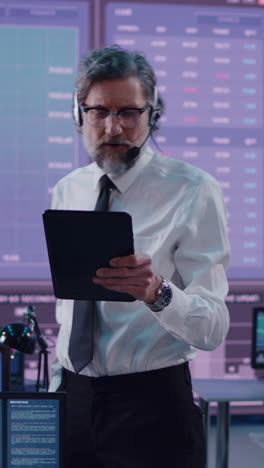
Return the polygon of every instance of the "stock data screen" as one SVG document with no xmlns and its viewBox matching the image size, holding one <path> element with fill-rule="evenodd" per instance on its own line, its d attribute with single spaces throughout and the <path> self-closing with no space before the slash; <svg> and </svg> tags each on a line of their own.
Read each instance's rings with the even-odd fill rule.
<svg viewBox="0 0 264 468">
<path fill-rule="evenodd" d="M 264 310 L 260 311 L 259 310 L 256 319 L 256 352 L 256 364 L 261 366 L 264 367 Z"/>
<path fill-rule="evenodd" d="M 7 467 L 18 466 L 37 466 L 42 467 L 49 466 L 60 467 L 59 424 L 59 401 L 50 399 L 38 399 L 32 400 L 25 398 L 19 399 L 11 399 L 7 401 Z"/>
<path fill-rule="evenodd" d="M 27 466 L 43 468 L 47 466 L 59 468 L 63 466 L 64 423 L 65 401 L 64 394 L 60 393 L 56 394 L 50 392 L 42 394 L 37 392 L 33 393 L 7 392 L 0 395 L 0 468 L 10 468 L 14 466 L 25 467 Z"/>
<path fill-rule="evenodd" d="M 2 442 L 3 438 L 2 424 L 0 422 L 0 468 L 3 468 L 3 446 Z M 4 420 L 3 419 L 2 412 L 2 402 L 0 399 L 0 421 Z"/>
<path fill-rule="evenodd" d="M 75 73 L 81 56 L 86 53 L 90 43 L 90 10 L 88 1 L 15 1 L 0 1 L 0 98 L 1 102 L 0 117 L 1 150 L 0 155 L 0 211 L 1 215 L 0 234 L 0 280 L 27 279 L 48 279 L 50 275 L 42 222 L 42 212 L 50 206 L 50 197 L 53 186 L 60 178 L 80 164 L 80 155 L 79 140 L 73 125 L 71 111 Z"/>
<path fill-rule="evenodd" d="M 166 114 L 162 119 L 160 130 L 155 140 L 164 154 L 183 160 L 208 171 L 219 181 L 223 191 L 227 210 L 232 254 L 228 275 L 230 280 L 264 279 L 263 174 L 264 123 L 263 118 L 263 81 L 264 9 L 255 2 L 256 7 L 248 7 L 239 2 L 224 0 L 197 4 L 188 2 L 104 2 L 103 31 L 102 41 L 107 45 L 115 43 L 123 47 L 143 52 L 154 68 L 158 79 L 158 86 L 166 104 Z"/>
</svg>

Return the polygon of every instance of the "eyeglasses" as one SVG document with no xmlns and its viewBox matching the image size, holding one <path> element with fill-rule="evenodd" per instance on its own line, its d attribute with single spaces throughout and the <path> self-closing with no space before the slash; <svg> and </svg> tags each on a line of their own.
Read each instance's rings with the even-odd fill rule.
<svg viewBox="0 0 264 468">
<path fill-rule="evenodd" d="M 136 127 L 140 117 L 151 105 L 147 103 L 144 107 L 140 108 L 126 107 L 122 108 L 117 111 L 112 111 L 106 108 L 102 107 L 92 107 L 80 106 L 83 111 L 86 115 L 86 119 L 88 124 L 94 127 L 99 128 L 103 128 L 106 124 L 106 120 L 109 115 L 115 115 L 119 123 L 122 127 L 126 129 L 130 128 L 131 129 Z"/>
</svg>

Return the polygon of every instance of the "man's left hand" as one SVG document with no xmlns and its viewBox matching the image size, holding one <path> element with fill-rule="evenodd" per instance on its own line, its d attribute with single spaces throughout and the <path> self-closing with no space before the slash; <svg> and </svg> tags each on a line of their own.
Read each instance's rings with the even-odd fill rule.
<svg viewBox="0 0 264 468">
<path fill-rule="evenodd" d="M 152 304 L 155 300 L 156 292 L 161 283 L 161 277 L 153 272 L 151 258 L 144 254 L 135 254 L 127 256 L 118 257 L 111 259 L 109 268 L 101 268 L 96 271 L 96 275 L 93 279 L 93 282 L 111 290 L 128 293 L 137 299 Z"/>
</svg>

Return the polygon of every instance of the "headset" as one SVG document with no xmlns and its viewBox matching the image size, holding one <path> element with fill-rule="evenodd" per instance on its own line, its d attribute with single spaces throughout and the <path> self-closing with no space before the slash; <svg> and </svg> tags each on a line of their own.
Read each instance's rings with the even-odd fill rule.
<svg viewBox="0 0 264 468">
<path fill-rule="evenodd" d="M 149 120 L 148 124 L 150 128 L 150 133 L 155 130 L 159 129 L 158 121 L 160 118 L 161 114 L 161 110 L 158 106 L 158 89 L 156 85 L 155 85 L 154 89 L 154 93 L 153 104 L 150 111 L 149 116 Z M 77 95 L 76 90 L 73 95 L 72 112 L 73 118 L 76 125 L 79 130 L 83 125 L 83 118 L 81 109 L 78 103 Z"/>
<path fill-rule="evenodd" d="M 161 110 L 158 105 L 158 89 L 156 85 L 155 84 L 154 90 L 153 103 L 149 116 L 149 121 L 150 133 L 153 131 L 158 129 L 159 128 L 158 121 L 160 119 L 161 115 Z"/>
<path fill-rule="evenodd" d="M 73 119 L 78 129 L 80 129 L 83 125 L 83 118 L 81 109 L 78 103 L 77 95 L 76 90 L 73 95 L 72 108 L 72 113 Z"/>
</svg>

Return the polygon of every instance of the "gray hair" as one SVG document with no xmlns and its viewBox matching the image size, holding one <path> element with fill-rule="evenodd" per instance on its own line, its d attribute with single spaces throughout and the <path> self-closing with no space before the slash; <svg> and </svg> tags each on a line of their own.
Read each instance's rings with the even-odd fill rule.
<svg viewBox="0 0 264 468">
<path fill-rule="evenodd" d="M 78 105 L 82 105 L 86 99 L 89 89 L 94 82 L 115 79 L 124 79 L 130 76 L 135 76 L 141 81 L 143 92 L 145 97 L 152 106 L 159 109 L 160 116 L 164 110 L 164 103 L 161 97 L 157 91 L 156 79 L 155 74 L 151 66 L 143 55 L 135 51 L 130 51 L 123 49 L 117 45 L 113 45 L 107 47 L 95 49 L 89 52 L 80 63 L 80 67 L 76 79 L 75 91 L 77 99 Z"/>
</svg>

